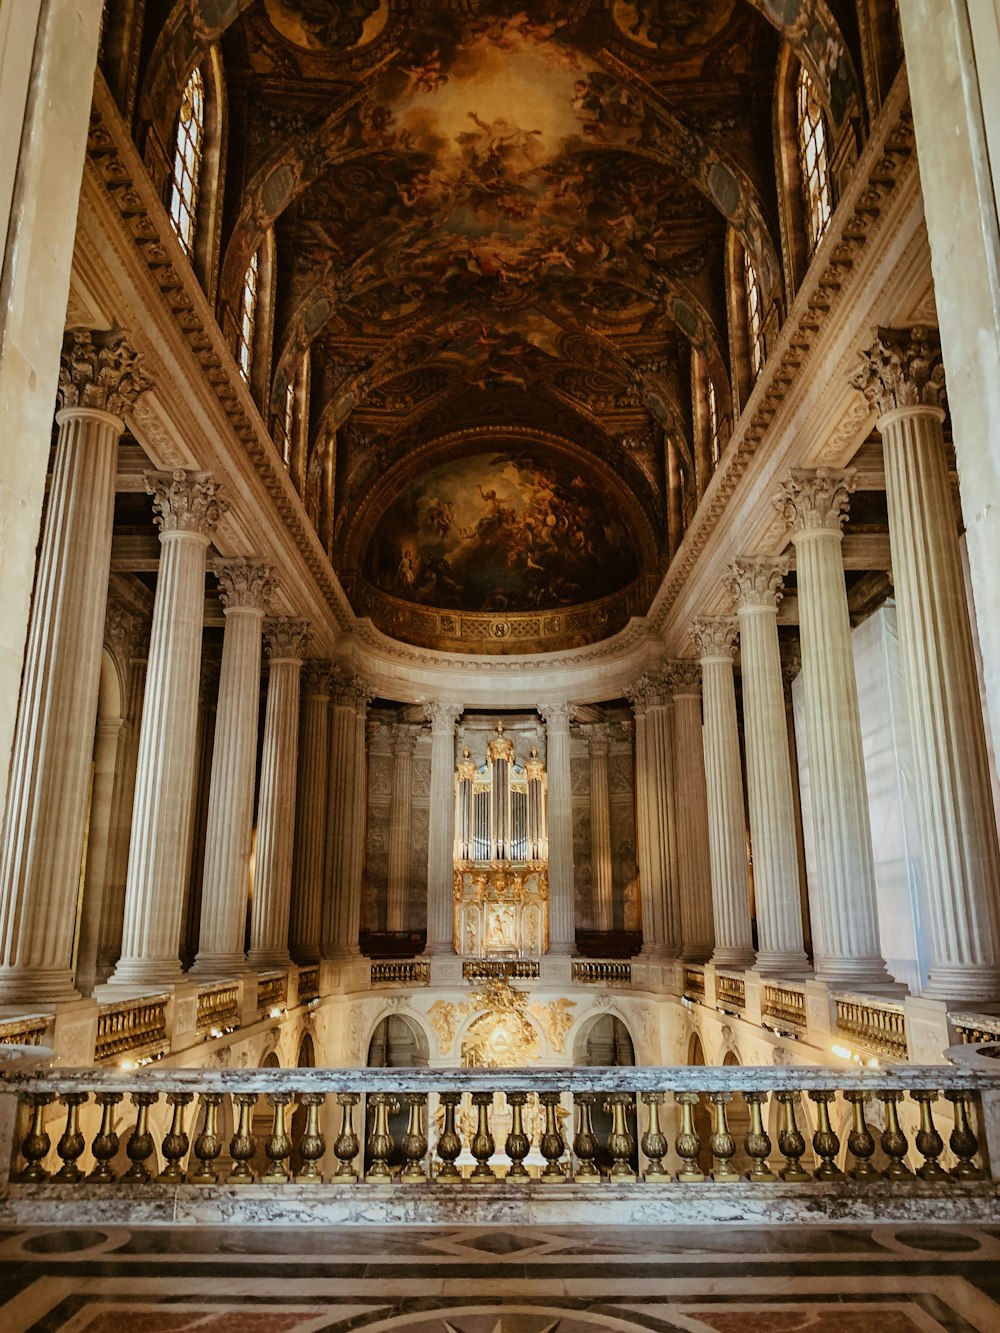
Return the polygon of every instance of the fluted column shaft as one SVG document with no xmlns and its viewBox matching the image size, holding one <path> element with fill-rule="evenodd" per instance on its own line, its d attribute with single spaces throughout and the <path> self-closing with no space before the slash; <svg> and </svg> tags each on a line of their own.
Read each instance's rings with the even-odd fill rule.
<svg viewBox="0 0 1000 1333">
<path fill-rule="evenodd" d="M 613 887 L 610 808 L 609 765 L 608 761 L 610 742 L 607 724 L 594 724 L 588 728 L 587 735 L 590 760 L 591 828 L 591 852 L 593 872 L 593 904 L 595 927 L 598 931 L 609 932 L 614 929 L 613 908 Z"/>
<path fill-rule="evenodd" d="M 324 957 L 347 960 L 357 957 L 360 926 L 360 899 L 364 851 L 365 801 L 366 785 L 365 724 L 369 694 L 359 678 L 339 677 L 335 683 L 330 752 L 329 811 L 327 870 L 328 891 L 324 901 L 321 952 Z"/>
<path fill-rule="evenodd" d="M 674 843 L 674 782 L 671 713 L 665 678 L 659 674 L 642 676 L 627 692 L 633 706 L 635 721 L 636 828 L 642 926 L 642 956 L 648 959 L 676 957 L 680 919 L 676 893 L 677 873 L 676 850 Z"/>
<path fill-rule="evenodd" d="M 395 728 L 392 737 L 393 756 L 388 849 L 386 928 L 388 932 L 402 932 L 407 926 L 410 866 L 410 843 L 412 792 L 412 763 L 415 735 L 407 726 Z"/>
<path fill-rule="evenodd" d="M 455 737 L 455 727 L 462 710 L 460 706 L 445 702 L 436 702 L 427 706 L 427 715 L 431 723 L 430 815 L 428 837 L 427 921 L 426 953 L 434 955 L 453 953 L 453 926 Z"/>
<path fill-rule="evenodd" d="M 677 662 L 669 671 L 668 678 L 673 694 L 674 728 L 674 775 L 677 791 L 683 792 L 683 816 L 676 821 L 677 835 L 679 904 L 680 908 L 682 959 L 704 963 L 711 957 L 714 941 L 711 872 L 708 827 L 708 812 L 702 730 L 700 669 L 695 662 Z"/>
<path fill-rule="evenodd" d="M 802 974 L 809 970 L 804 947 L 792 783 L 777 623 L 777 603 L 781 581 L 788 569 L 787 561 L 741 559 L 730 568 L 729 585 L 736 600 L 739 623 L 748 796 L 758 938 L 757 970 L 780 975 Z"/>
<path fill-rule="evenodd" d="M 249 962 L 256 969 L 289 965 L 288 935 L 293 857 L 300 684 L 302 653 L 309 636 L 307 623 L 282 617 L 264 624 L 269 658 L 269 670 L 260 780 Z"/>
<path fill-rule="evenodd" d="M 541 709 L 547 732 L 547 765 L 549 784 L 548 824 L 549 846 L 549 953 L 556 955 L 569 955 L 575 947 L 574 881 L 571 802 L 570 739 L 569 725 L 573 707 L 568 704 L 556 704 Z"/>
<path fill-rule="evenodd" d="M 226 505 L 218 497 L 218 485 L 201 474 L 157 474 L 148 481 L 161 527 L 161 551 L 153 613 L 134 796 L 121 957 L 110 982 L 129 986 L 169 984 L 179 979 L 179 942 L 188 865 L 205 587 L 206 551 L 213 528 Z"/>
<path fill-rule="evenodd" d="M 811 902 L 815 970 L 818 980 L 852 984 L 886 984 L 890 980 L 880 953 L 875 877 L 856 681 L 843 565 L 841 524 L 853 484 L 851 476 L 831 475 L 821 470 L 814 474 L 796 474 L 783 488 L 777 502 L 791 526 L 795 546 L 805 726 L 816 845 L 817 884 Z"/>
<path fill-rule="evenodd" d="M 753 960 L 743 789 L 733 670 L 733 648 L 736 632 L 735 618 L 722 617 L 696 621 L 692 627 L 692 637 L 701 654 L 704 719 L 703 733 L 715 941 L 712 963 L 721 966 L 750 966 Z"/>
<path fill-rule="evenodd" d="M 297 963 L 317 962 L 320 956 L 323 891 L 325 872 L 329 762 L 330 758 L 330 668 L 328 663 L 310 662 L 305 666 L 296 810 L 297 822 L 294 855 L 294 873 L 291 906 L 290 939 L 292 955 Z"/>
</svg>

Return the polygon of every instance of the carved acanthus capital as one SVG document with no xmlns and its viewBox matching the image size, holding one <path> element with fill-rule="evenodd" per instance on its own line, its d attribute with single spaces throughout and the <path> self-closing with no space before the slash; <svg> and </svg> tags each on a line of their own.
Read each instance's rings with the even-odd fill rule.
<svg viewBox="0 0 1000 1333">
<path fill-rule="evenodd" d="M 327 660 L 312 659 L 304 662 L 302 677 L 302 690 L 305 695 L 316 698 L 329 698 L 332 688 L 332 677 L 333 671 L 332 664 Z"/>
<path fill-rule="evenodd" d="M 607 755 L 611 745 L 611 726 L 606 723 L 591 723 L 582 728 L 588 745 L 589 752 L 592 757 L 596 755 Z"/>
<path fill-rule="evenodd" d="M 670 693 L 674 696 L 701 696 L 701 667 L 699 662 L 692 659 L 683 659 L 669 662 L 664 673 Z"/>
<path fill-rule="evenodd" d="M 776 558 L 764 557 L 740 557 L 733 561 L 723 581 L 738 608 L 751 607 L 775 608 L 783 594 L 782 583 L 789 570 L 791 560 L 786 556 Z"/>
<path fill-rule="evenodd" d="M 721 659 L 732 661 L 735 655 L 735 649 L 738 633 L 738 621 L 735 616 L 699 617 L 692 624 L 689 630 L 689 637 L 699 652 L 702 662 Z"/>
<path fill-rule="evenodd" d="M 665 674 L 661 672 L 649 672 L 639 676 L 624 692 L 631 703 L 637 717 L 642 717 L 650 707 L 667 705 L 670 700 L 670 692 Z"/>
<path fill-rule="evenodd" d="M 944 368 L 938 331 L 927 326 L 917 325 L 909 329 L 879 328 L 871 348 L 860 353 L 863 364 L 851 379 L 852 386 L 862 392 L 881 417 L 896 409 L 916 406 L 945 407 L 946 391 Z"/>
<path fill-rule="evenodd" d="M 220 495 L 221 487 L 208 473 L 176 471 L 163 473 L 151 472 L 144 475 L 146 490 L 153 497 L 154 519 L 163 534 L 181 532 L 198 533 L 208 538 L 229 507 L 228 502 Z"/>
<path fill-rule="evenodd" d="M 568 731 L 569 724 L 575 714 L 575 704 L 560 702 L 539 707 L 539 712 L 549 732 L 558 731 Z"/>
<path fill-rule="evenodd" d="M 396 755 L 412 755 L 418 738 L 418 732 L 414 727 L 400 723 L 394 723 L 390 729 L 390 735 L 392 752 Z"/>
<path fill-rule="evenodd" d="M 301 661 L 305 650 L 312 638 L 312 627 L 305 619 L 280 616 L 271 618 L 265 621 L 263 631 L 269 657 L 273 661 L 284 660 Z"/>
<path fill-rule="evenodd" d="M 238 610 L 265 610 L 275 592 L 274 567 L 268 564 L 250 561 L 243 557 L 212 562 L 212 571 L 218 579 L 220 597 L 225 611 Z"/>
<path fill-rule="evenodd" d="M 341 670 L 335 670 L 332 679 L 332 693 L 334 701 L 337 706 L 350 708 L 360 715 L 364 715 L 370 702 L 374 696 L 368 684 L 360 676 Z"/>
<path fill-rule="evenodd" d="M 426 720 L 431 723 L 433 732 L 439 732 L 443 730 L 452 733 L 463 711 L 462 705 L 447 701 L 431 701 L 423 705 Z"/>
<path fill-rule="evenodd" d="M 851 493 L 855 490 L 857 482 L 856 472 L 852 469 L 841 472 L 819 469 L 814 472 L 796 472 L 782 484 L 773 502 L 795 535 L 826 530 L 840 533 L 849 507 Z"/>
<path fill-rule="evenodd" d="M 95 333 L 88 329 L 75 329 L 66 334 L 59 373 L 59 402 L 62 409 L 81 408 L 102 410 L 121 417 L 151 385 L 143 371 L 141 355 L 135 352 L 122 333 Z"/>
</svg>

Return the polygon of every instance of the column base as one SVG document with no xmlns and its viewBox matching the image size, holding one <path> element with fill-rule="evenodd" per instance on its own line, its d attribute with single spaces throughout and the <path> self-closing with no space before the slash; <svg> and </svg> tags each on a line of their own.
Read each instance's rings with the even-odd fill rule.
<svg viewBox="0 0 1000 1333">
<path fill-rule="evenodd" d="M 893 981 L 882 958 L 822 958 L 816 957 L 814 971 L 815 979 L 832 987 L 872 990 L 885 995 L 905 995 L 909 993 L 907 986 Z"/>
<path fill-rule="evenodd" d="M 188 975 L 191 980 L 202 981 L 217 981 L 241 978 L 250 970 L 246 957 L 242 954 L 209 954 L 199 953 Z"/>
<path fill-rule="evenodd" d="M 967 966 L 955 965 L 935 965 L 931 967 L 928 982 L 922 991 L 921 998 L 942 1001 L 951 1007 L 972 1003 L 995 1004 L 1000 1000 L 1000 970 L 994 965 L 972 964 Z"/>
<path fill-rule="evenodd" d="M 19 1004 L 48 1006 L 82 999 L 74 984 L 72 972 L 64 968 L 31 968 L 20 967 L 0 967 L 0 1005 Z"/>
<path fill-rule="evenodd" d="M 681 961 L 686 963 L 701 964 L 709 962 L 712 956 L 713 948 L 710 944 L 700 946 L 696 945 L 685 945 L 680 955 Z"/>
<path fill-rule="evenodd" d="M 753 967 L 755 962 L 755 955 L 752 949 L 720 948 L 716 947 L 710 961 L 712 966 L 734 969 L 749 969 Z"/>
<path fill-rule="evenodd" d="M 122 993 L 126 989 L 136 993 L 150 992 L 158 988 L 166 989 L 184 980 L 178 958 L 165 959 L 120 959 L 112 974 L 104 984 L 95 988 L 95 997 L 100 998 L 110 989 L 109 1001 L 124 998 Z"/>
<path fill-rule="evenodd" d="M 298 966 L 307 967 L 318 964 L 320 960 L 320 953 L 318 945 L 310 947 L 305 947 L 291 950 L 292 959 Z"/>
<path fill-rule="evenodd" d="M 813 970 L 803 951 L 791 950 L 787 951 L 759 951 L 756 958 L 755 970 L 763 975 L 780 978 L 799 979 L 812 976 Z"/>
<path fill-rule="evenodd" d="M 251 951 L 246 958 L 246 964 L 249 969 L 257 972 L 272 971 L 287 971 L 292 965 L 292 961 L 288 952 L 279 950 L 271 951 Z"/>
</svg>

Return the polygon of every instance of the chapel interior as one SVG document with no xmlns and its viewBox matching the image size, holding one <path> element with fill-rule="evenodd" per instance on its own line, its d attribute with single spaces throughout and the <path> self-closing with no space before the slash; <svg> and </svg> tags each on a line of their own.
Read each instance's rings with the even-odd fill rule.
<svg viewBox="0 0 1000 1333">
<path fill-rule="evenodd" d="M 0 812 L 0 1271 L 10 1274 L 9 1328 L 115 1329 L 129 1299 L 140 1327 L 181 1329 L 160 1300 L 213 1328 L 349 1328 L 577 1333 L 585 1328 L 907 1330 L 997 1328 L 1000 1293 L 989 1272 L 1000 1234 L 1000 221 L 1000 0 L 0 0 L 0 414 Z M 243 1259 L 212 1258 L 222 1285 L 159 1286 L 135 1226 L 188 1254 L 202 1228 L 248 1228 Z M 320 1291 L 278 1278 L 280 1255 L 370 1256 L 373 1286 Z M 595 1300 L 585 1255 L 625 1264 L 610 1228 L 658 1227 L 630 1245 L 649 1282 Z M 693 1254 L 743 1254 L 741 1276 L 708 1306 L 671 1283 Z M 834 1223 L 875 1229 L 834 1244 L 812 1287 L 794 1255 Z M 44 1228 L 79 1257 L 80 1292 L 52 1284 Z M 892 1287 L 850 1282 L 866 1248 L 897 1263 Z M 781 1318 L 767 1304 L 772 1260 L 789 1281 Z M 441 1263 L 452 1281 L 431 1297 L 410 1278 Z M 562 1306 L 543 1284 L 550 1255 L 563 1255 Z M 503 1286 L 502 1263 L 515 1256 L 538 1287 Z"/>
</svg>

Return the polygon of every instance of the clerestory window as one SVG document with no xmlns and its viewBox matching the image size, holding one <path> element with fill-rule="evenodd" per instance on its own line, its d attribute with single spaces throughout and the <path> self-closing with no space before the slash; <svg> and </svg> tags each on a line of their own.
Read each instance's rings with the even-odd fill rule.
<svg viewBox="0 0 1000 1333">
<path fill-rule="evenodd" d="M 249 383 L 252 375 L 253 355 L 258 299 L 259 271 L 259 256 L 256 250 L 250 260 L 244 279 L 238 326 L 238 365 L 245 380 Z"/>
<path fill-rule="evenodd" d="M 191 74 L 183 93 L 178 117 L 169 205 L 169 213 L 180 242 L 189 256 L 193 254 L 196 234 L 198 200 L 201 181 L 205 133 L 205 86 L 201 71 L 196 68 Z"/>
<path fill-rule="evenodd" d="M 747 336 L 752 372 L 755 378 L 762 368 L 765 355 L 761 296 L 756 271 L 747 251 L 743 248 L 744 285 L 747 325 Z"/>
<path fill-rule="evenodd" d="M 800 67 L 796 95 L 799 162 L 810 253 L 817 249 L 829 225 L 832 215 L 832 198 L 829 169 L 827 134 L 823 111 L 813 83 L 805 68 Z"/>
</svg>

